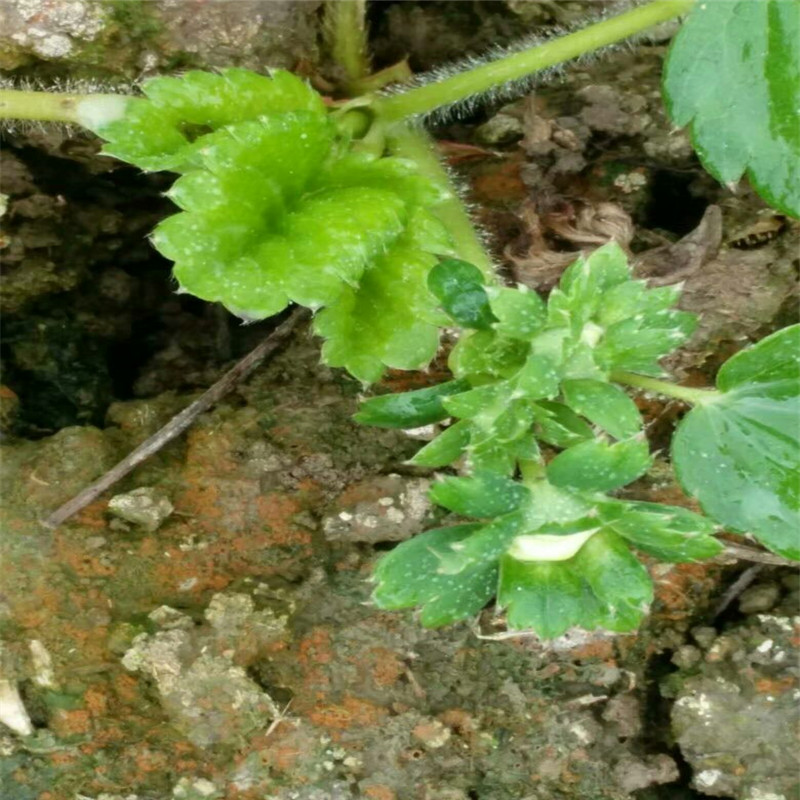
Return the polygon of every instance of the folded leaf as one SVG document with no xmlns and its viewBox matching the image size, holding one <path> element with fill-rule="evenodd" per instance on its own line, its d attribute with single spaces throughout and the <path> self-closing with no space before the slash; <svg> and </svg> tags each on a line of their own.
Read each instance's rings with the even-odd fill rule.
<svg viewBox="0 0 800 800">
<path fill-rule="evenodd" d="M 449 414 L 442 400 L 470 389 L 469 383 L 463 380 L 454 380 L 423 389 L 371 398 L 362 402 L 359 411 L 353 418 L 361 424 L 388 428 L 411 429 L 434 423 L 446 418 Z"/>
<path fill-rule="evenodd" d="M 447 428 L 418 452 L 408 463 L 417 466 L 434 468 L 447 466 L 455 461 L 462 455 L 470 440 L 471 432 L 471 423 L 467 420 L 462 420 Z"/>
<path fill-rule="evenodd" d="M 428 288 L 439 299 L 445 312 L 455 321 L 465 328 L 488 329 L 496 319 L 491 310 L 484 285 L 485 278 L 481 270 L 469 263 L 455 258 L 448 258 L 442 260 L 431 269 L 428 278 Z"/>
</svg>

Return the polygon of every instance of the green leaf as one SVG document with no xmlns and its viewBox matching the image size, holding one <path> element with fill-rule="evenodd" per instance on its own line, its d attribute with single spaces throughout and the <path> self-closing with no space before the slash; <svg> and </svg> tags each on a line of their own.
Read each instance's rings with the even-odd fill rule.
<svg viewBox="0 0 800 800">
<path fill-rule="evenodd" d="M 525 361 L 529 350 L 529 344 L 518 340 L 504 337 L 492 331 L 477 331 L 464 334 L 450 353 L 448 364 L 454 375 L 470 379 L 474 384 L 500 378 L 506 378 L 515 374 Z"/>
<path fill-rule="evenodd" d="M 462 455 L 470 440 L 471 432 L 471 423 L 467 420 L 461 420 L 448 428 L 426 445 L 411 459 L 407 463 L 416 466 L 435 468 L 447 466 L 457 460 Z"/>
<path fill-rule="evenodd" d="M 519 561 L 509 555 L 504 555 L 500 561 L 499 587 L 497 601 L 499 606 L 507 609 L 507 623 L 509 628 L 518 630 L 531 629 L 544 639 L 556 638 L 571 628 L 583 624 L 586 618 L 588 595 L 584 582 L 574 569 L 570 562 L 533 562 Z"/>
<path fill-rule="evenodd" d="M 716 526 L 710 519 L 680 507 L 631 501 L 604 503 L 600 505 L 600 517 L 604 526 L 625 538 L 633 547 L 668 562 L 689 562 L 712 558 L 723 551 L 723 544 L 713 536 Z"/>
<path fill-rule="evenodd" d="M 428 277 L 428 288 L 440 301 L 445 312 L 463 327 L 478 329 L 489 329 L 496 318 L 491 310 L 484 285 L 484 276 L 480 269 L 470 263 L 454 258 L 441 259 L 431 270 Z"/>
<path fill-rule="evenodd" d="M 651 458 L 646 440 L 642 437 L 618 442 L 610 445 L 599 440 L 586 441 L 575 445 L 560 453 L 547 465 L 547 478 L 556 486 L 569 487 L 582 490 L 607 491 L 624 486 L 644 474 L 650 466 Z"/>
<path fill-rule="evenodd" d="M 547 317 L 546 305 L 539 295 L 521 284 L 517 289 L 492 286 L 484 288 L 490 300 L 491 309 L 498 320 L 493 327 L 498 334 L 507 338 L 528 341 L 543 327 Z"/>
<path fill-rule="evenodd" d="M 558 394 L 561 375 L 558 366 L 548 357 L 535 354 L 531 354 L 525 363 L 516 374 L 513 379 L 516 388 L 515 395 L 522 394 L 526 399 L 537 400 L 544 398 L 553 398 Z"/>
<path fill-rule="evenodd" d="M 621 537 L 610 531 L 601 531 L 590 538 L 578 552 L 572 562 L 575 568 L 582 576 L 599 602 L 599 606 L 602 610 L 602 626 L 619 632 L 632 630 L 637 627 L 653 598 L 653 585 L 647 570 L 631 552 Z"/>
<path fill-rule="evenodd" d="M 658 360 L 674 351 L 686 342 L 696 327 L 697 321 L 694 314 L 673 309 L 648 313 L 642 312 L 612 324 L 606 329 L 595 348 L 595 360 L 602 369 L 608 372 L 619 370 L 637 372 L 641 374 L 659 376 L 664 372 L 658 364 Z"/>
<path fill-rule="evenodd" d="M 745 171 L 759 192 L 774 206 L 793 216 L 800 216 L 800 127 L 797 116 L 800 100 L 800 13 L 796 0 L 706 0 L 696 4 L 672 44 L 666 66 L 664 89 L 668 110 L 675 124 L 682 126 L 689 124 L 694 145 L 705 167 L 720 181 L 727 184 L 738 181 Z"/>
<path fill-rule="evenodd" d="M 429 496 L 433 502 L 463 516 L 482 518 L 490 518 L 504 515 L 518 508 L 529 496 L 529 490 L 521 484 L 497 474 L 491 473 L 482 473 L 472 477 L 448 477 L 434 484 L 430 489 Z"/>
<path fill-rule="evenodd" d="M 362 424 L 386 428 L 411 429 L 434 423 L 446 418 L 449 414 L 443 404 L 443 399 L 469 389 L 469 384 L 463 380 L 454 380 L 423 389 L 374 397 L 363 401 L 358 412 L 353 416 L 354 420 Z"/>
<path fill-rule="evenodd" d="M 366 383 L 376 382 L 387 367 L 407 370 L 424 369 L 438 350 L 439 328 L 432 320 L 435 302 L 425 286 L 425 277 L 435 258 L 417 247 L 410 230 L 361 277 L 357 288 L 345 287 L 339 298 L 317 314 L 314 320 L 314 332 L 326 339 L 322 351 L 323 360 L 327 365 L 344 367 L 355 377 Z"/>
<path fill-rule="evenodd" d="M 588 257 L 579 259 L 566 270 L 561 279 L 558 287 L 552 291 L 548 301 L 548 325 L 552 327 L 567 327 L 578 335 L 582 329 L 591 319 L 601 304 L 604 293 L 613 287 L 630 280 L 630 271 L 624 251 L 614 241 L 596 250 Z"/>
<path fill-rule="evenodd" d="M 439 627 L 476 614 L 491 598 L 495 592 L 497 581 L 497 563 L 493 562 L 470 566 L 459 572 L 451 573 L 441 571 L 442 565 L 452 561 L 452 544 L 460 542 L 481 526 L 473 524 L 430 530 L 403 543 L 381 558 L 375 569 L 374 578 L 377 584 L 371 598 L 380 609 L 396 609 L 423 605 L 420 620 L 425 627 Z"/>
<path fill-rule="evenodd" d="M 556 447 L 565 448 L 594 438 L 594 434 L 590 426 L 573 411 L 562 403 L 547 401 L 540 401 L 534 405 L 534 416 L 536 423 L 536 434 L 538 438 L 547 443 Z"/>
<path fill-rule="evenodd" d="M 768 548 L 788 558 L 800 559 L 800 383 L 800 324 L 778 332 L 734 356 L 720 370 L 716 381 L 720 393 L 692 410 L 681 423 L 672 443 L 672 458 L 680 483 L 711 517 L 735 531 L 751 533 Z"/>
<path fill-rule="evenodd" d="M 224 126 L 257 120 L 265 115 L 295 112 L 309 112 L 324 120 L 325 108 L 320 96 L 303 81 L 290 73 L 275 69 L 269 78 L 246 70 L 233 68 L 216 73 L 197 71 L 190 71 L 179 78 L 161 77 L 146 81 L 143 88 L 149 99 L 135 98 L 129 102 L 124 117 L 109 123 L 103 121 L 91 129 L 107 141 L 103 152 L 148 170 L 182 169 L 215 133 Z"/>
<path fill-rule="evenodd" d="M 566 404 L 577 413 L 587 418 L 594 424 L 602 428 L 617 439 L 624 439 L 634 436 L 642 430 L 642 418 L 633 400 L 621 389 L 615 385 L 588 379 L 563 381 L 562 388 Z"/>
</svg>

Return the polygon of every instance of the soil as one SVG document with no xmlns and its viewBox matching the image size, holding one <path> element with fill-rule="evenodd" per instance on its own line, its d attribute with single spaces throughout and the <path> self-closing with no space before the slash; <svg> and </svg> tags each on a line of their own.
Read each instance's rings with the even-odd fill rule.
<svg viewBox="0 0 800 800">
<path fill-rule="evenodd" d="M 21 129 L 3 137 L 2 291 L 3 577 L 0 593 L 0 705 L 17 712 L 0 731 L 0 787 L 7 800 L 352 800 L 680 800 L 705 796 L 760 800 L 791 800 L 799 789 L 791 732 L 797 721 L 798 580 L 788 569 L 766 567 L 722 615 L 714 618 L 716 602 L 748 565 L 734 562 L 652 567 L 658 592 L 646 624 L 635 636 L 573 633 L 553 643 L 505 635 L 502 618 L 488 608 L 479 620 L 432 632 L 420 628 L 412 613 L 381 613 L 369 604 L 371 567 L 380 554 L 438 519 L 424 493 L 432 474 L 403 465 L 420 443 L 400 432 L 364 429 L 351 422 L 362 387 L 344 373 L 319 365 L 319 347 L 306 330 L 188 431 L 66 524 L 53 531 L 40 522 L 183 408 L 274 328 L 275 320 L 243 327 L 220 309 L 173 293 L 168 264 L 147 243 L 146 234 L 169 209 L 164 175 L 145 175 L 97 155 L 98 143 L 73 131 Z M 576 255 L 614 238 L 630 251 L 640 275 L 660 284 L 685 281 L 682 306 L 703 316 L 695 338 L 668 366 L 691 385 L 708 385 L 721 362 L 741 347 L 796 319 L 800 227 L 770 211 L 747 186 L 721 187 L 701 169 L 684 134 L 671 128 L 660 105 L 660 67 L 670 30 L 577 67 L 526 96 L 435 129 L 441 150 L 464 189 L 505 277 L 547 292 Z M 579 20 L 590 3 L 513 3 L 379 3 L 370 10 L 378 66 L 405 56 L 420 70 L 526 29 L 544 33 Z M 628 491 L 635 498 L 688 505 L 663 459 Z M 654 447 L 663 449 L 685 406 L 642 398 Z M 17 56 L 32 74 L 92 67 L 76 46 L 65 63 L 33 51 Z M 314 37 L 280 51 L 307 72 L 325 71 Z M 442 378 L 439 367 L 424 375 L 390 373 L 381 388 L 413 388 Z M 266 44 L 248 27 L 239 62 L 262 55 Z M 227 51 L 214 45 L 212 59 L 199 49 L 192 63 L 211 66 Z"/>
</svg>

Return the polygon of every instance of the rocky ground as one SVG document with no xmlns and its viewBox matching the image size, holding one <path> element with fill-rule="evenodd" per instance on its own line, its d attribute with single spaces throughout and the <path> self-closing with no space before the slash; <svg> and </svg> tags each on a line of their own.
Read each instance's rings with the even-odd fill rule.
<svg viewBox="0 0 800 800">
<path fill-rule="evenodd" d="M 0 599 L 0 788 L 8 800 L 352 800 L 681 800 L 705 796 L 757 800 L 797 798 L 798 577 L 788 570 L 764 566 L 729 608 L 715 616 L 718 600 L 749 564 L 653 566 L 658 595 L 646 626 L 635 636 L 573 635 L 546 647 L 531 637 L 508 637 L 491 608 L 477 621 L 434 632 L 421 629 L 411 613 L 380 613 L 369 604 L 371 566 L 383 551 L 438 520 L 424 493 L 431 474 L 403 465 L 418 443 L 401 433 L 361 429 L 350 420 L 362 388 L 342 372 L 318 365 L 318 345 L 305 331 L 189 431 L 56 531 L 40 521 L 150 435 L 268 333 L 271 322 L 242 328 L 216 309 L 172 293 L 167 266 L 143 238 L 168 207 L 163 176 L 144 176 L 96 155 L 97 143 L 67 131 L 21 129 L 3 138 L 3 382 L 0 399 L 4 507 Z M 635 255 L 639 273 L 661 283 L 685 281 L 684 307 L 703 314 L 703 323 L 689 347 L 669 366 L 689 383 L 703 385 L 731 352 L 793 319 L 797 307 L 798 225 L 769 211 L 743 186 L 733 194 L 702 172 L 684 135 L 671 129 L 661 108 L 657 81 L 668 32 L 570 72 L 526 97 L 436 129 L 442 151 L 465 186 L 505 274 L 546 292 L 577 253 L 615 237 Z M 119 51 L 106 70 L 113 79 L 190 65 L 278 63 L 313 73 L 320 62 L 314 3 L 91 3 L 42 1 L 5 6 L 0 64 L 16 76 L 90 75 L 108 47 Z M 382 67 L 409 52 L 415 70 L 521 28 L 571 24 L 587 4 L 513 3 L 395 3 L 371 13 Z M 629 491 L 637 498 L 686 503 L 661 462 Z M 654 446 L 663 447 L 684 407 L 643 399 Z M 384 386 L 398 390 L 440 379 L 438 366 L 426 375 L 390 374 Z M 268 36 L 270 25 L 284 31 L 286 14 L 294 19 L 292 41 Z"/>
</svg>

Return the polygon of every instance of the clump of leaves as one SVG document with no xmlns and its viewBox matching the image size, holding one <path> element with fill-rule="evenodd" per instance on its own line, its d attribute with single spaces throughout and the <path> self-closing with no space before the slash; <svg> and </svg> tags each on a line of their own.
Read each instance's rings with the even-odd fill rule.
<svg viewBox="0 0 800 800">
<path fill-rule="evenodd" d="M 352 151 L 350 138 L 336 127 L 321 97 L 300 78 L 277 69 L 268 77 L 242 69 L 225 69 L 219 75 L 195 70 L 179 78 L 160 77 L 143 84 L 144 98 L 133 98 L 123 118 L 95 128 L 107 141 L 104 152 L 148 170 L 170 170 L 181 174 L 167 194 L 183 211 L 160 222 L 151 239 L 158 250 L 175 262 L 174 273 L 182 291 L 221 304 L 248 321 L 273 316 L 293 302 L 321 311 L 315 318 L 315 331 L 326 339 L 323 354 L 328 364 L 345 367 L 364 382 L 375 381 L 387 366 L 411 370 L 425 366 L 437 351 L 440 315 L 424 281 L 438 254 L 453 251 L 448 233 L 431 211 L 444 197 L 441 189 L 421 175 L 412 161 Z"/>
<path fill-rule="evenodd" d="M 441 625 L 474 614 L 495 595 L 512 628 L 529 628 L 548 638 L 575 626 L 625 631 L 636 627 L 652 598 L 651 580 L 637 553 L 669 561 L 697 560 L 718 554 L 717 525 L 752 535 L 776 553 L 800 559 L 800 443 L 798 365 L 800 326 L 780 331 L 730 360 L 719 372 L 716 391 L 693 390 L 663 382 L 659 361 L 688 339 L 695 317 L 676 309 L 678 287 L 650 288 L 632 276 L 620 247 L 609 245 L 570 266 L 546 303 L 532 291 L 492 283 L 488 260 L 433 156 L 402 121 L 447 108 L 466 108 L 575 56 L 600 48 L 689 10 L 689 0 L 645 4 L 546 44 L 516 48 L 439 71 L 404 90 L 356 99 L 366 126 L 360 132 L 301 79 L 279 69 L 263 76 L 240 68 L 149 80 L 141 98 L 104 97 L 73 102 L 77 119 L 108 140 L 105 152 L 147 170 L 169 170 L 180 174 L 169 194 L 181 211 L 158 225 L 152 242 L 170 260 L 181 291 L 221 304 L 245 320 L 264 319 L 295 302 L 315 310 L 314 330 L 324 338 L 323 359 L 369 384 L 387 368 L 422 369 L 437 352 L 440 325 L 452 324 L 465 331 L 449 357 L 454 380 L 430 389 L 368 400 L 356 418 L 366 424 L 405 428 L 450 421 L 411 461 L 428 468 L 460 467 L 464 475 L 446 477 L 432 488 L 433 501 L 469 522 L 424 533 L 385 555 L 376 568 L 375 603 L 384 608 L 420 607 L 424 625 Z M 746 173 L 765 198 L 790 215 L 800 215 L 800 70 L 800 21 L 796 0 L 706 0 L 693 6 L 670 51 L 664 85 L 668 109 L 677 125 L 688 125 L 700 158 L 717 179 L 730 184 Z M 622 500 L 612 494 L 642 476 L 652 462 L 639 411 L 622 386 L 626 384 L 684 398 L 695 406 L 678 429 L 671 455 L 678 479 L 710 518 L 679 508 Z M 366 77 L 362 6 L 334 3 L 330 29 L 342 31 L 339 52 L 350 86 L 379 86 L 381 74 Z M 27 119 L 49 107 L 52 119 L 64 119 L 65 105 L 0 89 L 0 117 L 11 103 Z M 408 159 L 389 155 L 403 140 Z M 453 256 L 466 253 L 481 268 Z"/>
<path fill-rule="evenodd" d="M 622 500 L 609 495 L 643 475 L 652 461 L 637 406 L 619 384 L 663 374 L 657 362 L 682 344 L 694 329 L 694 316 L 673 307 L 679 296 L 676 287 L 651 289 L 632 277 L 623 251 L 614 243 L 571 265 L 546 303 L 527 289 L 485 286 L 480 271 L 454 259 L 441 261 L 428 278 L 445 311 L 467 330 L 449 356 L 455 381 L 429 389 L 366 400 L 356 418 L 363 423 L 404 428 L 448 420 L 450 424 L 409 462 L 427 468 L 460 464 L 470 475 L 440 479 L 431 490 L 432 501 L 455 514 L 481 521 L 430 531 L 398 546 L 377 564 L 373 600 L 382 608 L 422 607 L 421 621 L 434 627 L 473 615 L 495 596 L 510 625 L 552 638 L 575 626 L 626 632 L 637 627 L 652 598 L 652 581 L 635 552 L 674 562 L 701 560 L 718 554 L 723 547 L 714 536 L 719 524 L 752 533 L 774 551 L 797 558 L 796 535 L 800 521 L 797 469 L 800 462 L 799 410 L 800 326 L 784 330 L 734 357 L 719 374 L 719 392 L 694 392 L 696 407 L 683 422 L 672 449 L 679 480 L 713 519 L 682 508 Z"/>
</svg>

